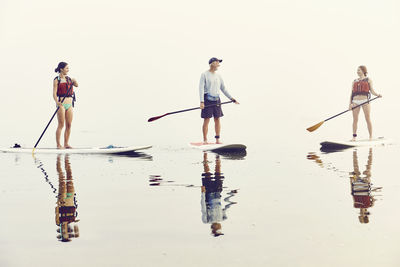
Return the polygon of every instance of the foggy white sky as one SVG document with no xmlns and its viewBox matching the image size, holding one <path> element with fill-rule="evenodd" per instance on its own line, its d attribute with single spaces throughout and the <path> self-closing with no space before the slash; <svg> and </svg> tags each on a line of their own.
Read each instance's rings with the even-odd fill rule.
<svg viewBox="0 0 400 267">
<path fill-rule="evenodd" d="M 93 140 L 90 131 L 103 134 L 106 142 L 117 139 L 125 143 L 140 143 L 158 140 L 167 141 L 171 138 L 200 139 L 199 114 L 184 114 L 149 125 L 146 121 L 148 117 L 198 105 L 198 83 L 201 72 L 207 69 L 209 57 L 216 56 L 224 59 L 220 71 L 231 94 L 242 103 L 240 107 L 225 107 L 224 129 L 236 138 L 244 138 L 248 135 L 283 135 L 271 132 L 271 127 L 281 126 L 284 132 L 298 131 L 306 137 L 305 128 L 347 108 L 351 84 L 358 64 L 367 65 L 376 90 L 385 97 L 373 107 L 376 133 L 400 133 L 397 125 L 393 125 L 390 114 L 400 114 L 397 105 L 399 82 L 397 77 L 400 41 L 398 32 L 400 28 L 399 16 L 400 4 L 396 1 L 225 1 L 70 1 L 64 2 L 44 1 L 0 0 L 0 71 L 2 103 L 0 108 L 2 131 L 0 145 L 5 146 L 16 140 L 30 145 L 37 139 L 54 110 L 51 94 L 54 69 L 60 60 L 70 63 L 70 75 L 79 81 L 77 108 L 75 110 L 73 144 Z M 320 136 L 336 134 L 350 136 L 350 115 L 346 118 L 333 121 L 318 132 Z M 43 142 L 54 145 L 52 127 Z M 78 136 L 80 131 L 89 132 L 85 140 Z"/>
</svg>

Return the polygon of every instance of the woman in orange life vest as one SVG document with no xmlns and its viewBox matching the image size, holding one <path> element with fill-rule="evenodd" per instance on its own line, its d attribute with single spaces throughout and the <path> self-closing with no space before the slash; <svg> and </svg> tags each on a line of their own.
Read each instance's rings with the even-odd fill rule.
<svg viewBox="0 0 400 267">
<path fill-rule="evenodd" d="M 78 84 L 76 80 L 67 76 L 69 69 L 68 64 L 64 62 L 60 62 L 55 70 L 55 72 L 60 74 L 53 80 L 53 96 L 54 100 L 59 108 L 57 114 L 58 122 L 58 126 L 56 132 L 56 140 L 58 149 L 67 148 L 67 149 L 72 147 L 69 144 L 69 139 L 71 131 L 71 125 L 73 117 L 73 105 L 75 100 L 75 96 L 74 92 L 73 87 L 78 87 Z M 64 142 L 64 148 L 61 144 L 60 139 L 61 133 L 65 123 Z M 61 102 L 65 95 L 65 99 L 61 104 Z"/>
<path fill-rule="evenodd" d="M 381 95 L 376 93 L 373 88 L 371 79 L 367 77 L 367 68 L 364 66 L 359 66 L 357 70 L 357 75 L 358 73 L 359 78 L 354 80 L 352 84 L 352 88 L 351 92 L 349 109 L 352 109 L 353 107 L 363 103 L 368 102 L 371 93 L 376 96 L 381 97 Z M 369 134 L 369 138 L 372 139 L 372 125 L 370 117 L 370 104 L 368 103 L 361 106 L 363 109 L 364 115 L 367 123 Z M 359 107 L 352 110 L 353 114 L 353 136 L 352 141 L 355 141 L 357 136 L 357 130 L 358 118 L 360 111 L 360 107 Z"/>
</svg>

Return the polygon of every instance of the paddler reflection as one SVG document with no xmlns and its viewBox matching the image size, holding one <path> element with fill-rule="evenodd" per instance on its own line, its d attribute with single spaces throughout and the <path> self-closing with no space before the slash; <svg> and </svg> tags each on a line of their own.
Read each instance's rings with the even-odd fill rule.
<svg viewBox="0 0 400 267">
<path fill-rule="evenodd" d="M 232 190 L 227 194 L 230 195 L 223 200 L 226 204 L 223 208 L 223 204 L 221 200 L 221 194 L 223 190 L 223 183 L 224 177 L 221 171 L 221 161 L 220 156 L 216 154 L 215 164 L 215 168 L 214 173 L 211 173 L 208 158 L 208 154 L 205 152 L 203 156 L 203 161 L 204 173 L 202 173 L 201 200 L 202 221 L 207 224 L 211 224 L 211 232 L 213 236 L 217 237 L 223 235 L 221 222 L 227 219 L 226 210 L 232 205 L 237 203 L 230 201 L 230 198 L 234 196 L 237 192 L 237 190 Z"/>
<path fill-rule="evenodd" d="M 371 171 L 373 155 L 373 151 L 370 147 L 369 151 L 367 163 L 365 171 L 361 174 L 358 161 L 357 149 L 353 151 L 353 165 L 354 171 L 350 172 L 351 192 L 353 198 L 354 204 L 354 208 L 360 209 L 359 221 L 363 224 L 369 223 L 369 217 L 370 213 L 367 209 L 373 206 L 375 201 L 375 196 L 371 193 L 381 189 L 381 187 L 372 187 L 371 178 Z"/>
<path fill-rule="evenodd" d="M 368 209 L 372 207 L 376 200 L 376 194 L 373 194 L 380 191 L 383 187 L 373 187 L 371 182 L 372 176 L 371 171 L 372 167 L 373 155 L 373 149 L 369 148 L 368 158 L 365 170 L 362 174 L 359 167 L 358 152 L 355 148 L 352 153 L 353 163 L 353 171 L 349 173 L 350 176 L 351 194 L 353 198 L 353 207 L 359 209 L 359 216 L 358 216 L 360 223 L 365 224 L 369 223 L 369 217 L 370 213 Z M 314 153 L 309 153 L 307 156 L 308 159 L 314 161 L 321 167 L 329 169 L 335 171 L 340 171 L 330 164 L 324 164 L 320 157 Z"/>
<path fill-rule="evenodd" d="M 76 195 L 74 187 L 71 166 L 69 159 L 69 155 L 65 155 L 64 161 L 65 175 L 63 171 L 62 165 L 62 156 L 58 154 L 57 159 L 56 167 L 59 178 L 59 186 L 57 200 L 57 205 L 55 209 L 55 217 L 56 225 L 60 228 L 56 229 L 59 234 L 57 237 L 60 241 L 65 242 L 69 242 L 73 238 L 79 238 L 79 228 L 76 224 L 79 220 L 76 219 L 77 213 Z"/>
</svg>

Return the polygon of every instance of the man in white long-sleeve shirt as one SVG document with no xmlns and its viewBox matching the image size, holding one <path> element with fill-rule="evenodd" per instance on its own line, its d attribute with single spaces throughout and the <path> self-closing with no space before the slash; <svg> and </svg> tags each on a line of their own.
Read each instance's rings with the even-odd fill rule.
<svg viewBox="0 0 400 267">
<path fill-rule="evenodd" d="M 239 103 L 228 93 L 225 87 L 224 81 L 220 75 L 216 73 L 222 59 L 218 59 L 214 57 L 209 60 L 210 69 L 206 71 L 201 74 L 199 89 L 200 100 L 201 116 L 204 120 L 202 129 L 203 131 L 203 141 L 206 145 L 208 142 L 207 136 L 208 132 L 208 127 L 210 119 L 214 116 L 215 128 L 215 134 L 216 143 L 220 143 L 220 132 L 221 128 L 220 119 L 223 115 L 221 105 L 215 105 L 221 103 L 219 95 L 219 91 L 223 92 L 225 96 L 237 104 Z"/>
</svg>

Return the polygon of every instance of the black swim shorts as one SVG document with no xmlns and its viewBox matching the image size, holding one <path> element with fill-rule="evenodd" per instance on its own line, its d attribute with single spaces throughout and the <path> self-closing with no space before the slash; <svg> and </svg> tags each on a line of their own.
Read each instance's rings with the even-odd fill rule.
<svg viewBox="0 0 400 267">
<path fill-rule="evenodd" d="M 221 105 L 216 105 L 221 103 L 220 99 L 219 99 L 216 101 L 212 101 L 208 100 L 205 96 L 204 101 L 205 108 L 201 110 L 201 118 L 213 118 L 211 117 L 218 118 L 224 116 L 223 111 L 222 113 Z"/>
</svg>

